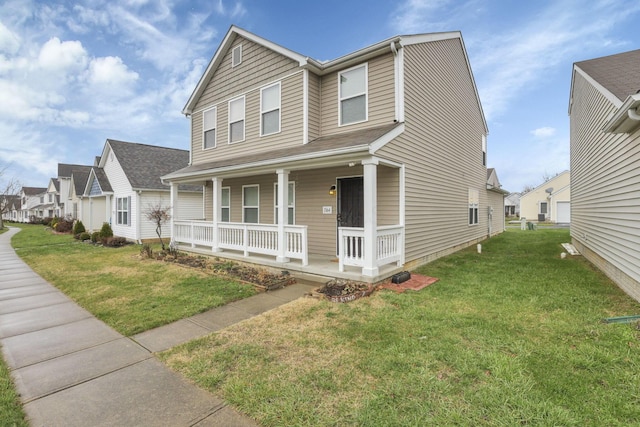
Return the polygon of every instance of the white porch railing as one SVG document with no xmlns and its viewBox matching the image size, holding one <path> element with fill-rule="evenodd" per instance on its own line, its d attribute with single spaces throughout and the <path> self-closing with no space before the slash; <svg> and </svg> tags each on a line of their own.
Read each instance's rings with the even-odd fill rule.
<svg viewBox="0 0 640 427">
<path fill-rule="evenodd" d="M 174 221 L 174 227 L 173 240 L 179 244 L 188 244 L 193 247 L 200 246 L 241 251 L 247 256 L 251 253 L 278 256 L 280 252 L 278 245 L 278 226 L 265 224 L 225 223 L 215 223 L 204 221 Z M 285 256 L 289 258 L 300 259 L 303 265 L 308 265 L 307 226 L 293 225 L 288 225 L 284 227 Z"/>
<path fill-rule="evenodd" d="M 375 254 L 375 263 L 377 267 L 391 263 L 396 262 L 401 265 L 403 258 L 403 233 L 404 227 L 399 225 L 383 226 L 377 227 L 376 233 Z M 364 267 L 364 259 L 365 237 L 363 228 L 339 227 L 339 271 L 343 272 L 345 266 L 349 266 Z"/>
</svg>

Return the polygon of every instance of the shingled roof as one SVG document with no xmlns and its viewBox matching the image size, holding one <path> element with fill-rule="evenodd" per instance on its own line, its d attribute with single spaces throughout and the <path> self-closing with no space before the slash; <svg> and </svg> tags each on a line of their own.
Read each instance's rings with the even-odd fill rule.
<svg viewBox="0 0 640 427">
<path fill-rule="evenodd" d="M 620 100 L 623 101 L 630 95 L 637 94 L 640 90 L 640 49 L 584 61 L 578 62 L 574 64 L 586 73 Z"/>
<path fill-rule="evenodd" d="M 68 164 L 64 164 L 58 163 L 58 178 L 70 178 L 74 170 L 83 170 L 87 171 L 91 169 L 91 166 L 84 165 Z"/>
<path fill-rule="evenodd" d="M 161 182 L 161 177 L 175 171 L 187 166 L 189 162 L 189 151 L 183 150 L 114 140 L 108 139 L 107 142 L 118 160 L 134 190 L 168 190 L 169 187 Z M 201 191 L 201 187 L 187 188 L 187 190 Z"/>
<path fill-rule="evenodd" d="M 46 193 L 47 189 L 48 188 L 34 187 L 22 187 L 22 190 L 26 196 L 32 196 L 41 194 Z"/>
<path fill-rule="evenodd" d="M 94 167 L 93 170 L 96 178 L 99 184 L 102 191 L 103 192 L 113 192 L 113 190 L 109 181 L 105 173 L 103 168 Z"/>
</svg>

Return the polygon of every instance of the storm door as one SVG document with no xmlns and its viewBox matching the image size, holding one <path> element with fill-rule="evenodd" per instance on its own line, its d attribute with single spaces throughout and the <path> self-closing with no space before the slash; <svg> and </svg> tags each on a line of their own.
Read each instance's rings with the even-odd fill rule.
<svg viewBox="0 0 640 427">
<path fill-rule="evenodd" d="M 342 178 L 338 179 L 337 227 L 355 227 L 364 228 L 364 200 L 363 177 L 353 177 L 351 178 Z M 360 257 L 362 249 L 361 244 L 358 244 L 356 249 Z M 336 250 L 337 254 L 339 250 L 337 246 Z"/>
</svg>

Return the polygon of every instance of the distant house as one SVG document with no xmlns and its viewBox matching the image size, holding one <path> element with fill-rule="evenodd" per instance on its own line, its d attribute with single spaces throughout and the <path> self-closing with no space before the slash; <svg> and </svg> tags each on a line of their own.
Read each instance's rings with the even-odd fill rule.
<svg viewBox="0 0 640 427">
<path fill-rule="evenodd" d="M 172 211 L 169 185 L 162 184 L 160 177 L 173 171 L 187 166 L 189 162 L 189 151 L 107 139 L 96 167 L 90 169 L 83 180 L 83 184 L 75 189 L 77 195 L 87 202 L 83 206 L 84 218 L 88 218 L 87 210 L 91 209 L 91 220 L 85 219 L 96 228 L 98 223 L 109 222 L 115 235 L 137 242 L 157 238 L 154 224 L 145 217 L 145 213 L 155 206 Z M 198 185 L 181 186 L 182 203 L 173 210 L 176 219 L 204 218 L 202 184 Z M 163 229 L 163 237 L 170 238 L 170 225 L 168 222 Z"/>
<path fill-rule="evenodd" d="M 521 193 L 517 192 L 508 194 L 505 198 L 504 202 L 505 210 L 505 215 L 508 217 L 514 217 L 512 216 L 519 217 L 520 215 L 520 201 Z"/>
<path fill-rule="evenodd" d="M 572 242 L 581 253 L 606 274 L 631 296 L 640 302 L 640 95 L 640 49 L 614 55 L 577 62 L 573 66 L 569 111 L 571 132 L 570 139 L 572 182 L 572 215 L 571 232 Z"/>
<path fill-rule="evenodd" d="M 18 222 L 18 212 L 20 209 L 20 195 L 0 195 L 0 204 L 2 215 L 2 219 L 5 221 L 9 221 Z"/>
<path fill-rule="evenodd" d="M 376 281 L 402 269 L 414 267 L 487 238 L 504 230 L 503 192 L 487 172 L 487 127 L 461 33 L 457 32 L 396 36 L 330 61 L 321 62 L 295 52 L 233 25 L 225 36 L 182 112 L 191 118 L 191 164 L 164 177 L 172 186 L 172 205 L 179 208 L 185 202 L 179 184 L 205 186 L 204 214 L 200 221 L 173 220 L 173 238 L 182 248 L 314 275 Z"/>
<path fill-rule="evenodd" d="M 489 198 L 489 206 L 488 210 L 490 231 L 489 234 L 492 235 L 496 232 L 501 232 L 505 230 L 505 214 L 501 207 L 504 206 L 504 200 L 509 191 L 503 190 L 496 171 L 494 168 L 487 168 L 487 195 Z"/>
<path fill-rule="evenodd" d="M 73 197 L 73 190 L 71 182 L 73 173 L 75 171 L 82 174 L 90 172 L 91 166 L 87 165 L 64 164 L 58 163 L 58 174 L 57 178 L 58 182 L 58 189 L 60 197 L 60 202 L 61 217 L 64 217 L 74 219 L 78 219 L 79 212 L 78 199 Z"/>
<path fill-rule="evenodd" d="M 41 187 L 22 187 L 20 195 L 21 202 L 20 205 L 20 211 L 18 221 L 23 223 L 27 223 L 43 219 L 45 216 L 45 211 L 51 204 L 46 203 L 47 188 Z"/>
<path fill-rule="evenodd" d="M 56 178 L 51 178 L 48 185 L 47 190 L 47 200 L 52 204 L 46 215 L 48 217 L 63 217 L 63 206 L 60 202 L 60 181 Z"/>
<path fill-rule="evenodd" d="M 564 171 L 540 185 L 534 189 L 520 196 L 520 216 L 531 221 L 547 221 L 557 223 L 571 223 L 571 194 L 570 171 Z"/>
</svg>

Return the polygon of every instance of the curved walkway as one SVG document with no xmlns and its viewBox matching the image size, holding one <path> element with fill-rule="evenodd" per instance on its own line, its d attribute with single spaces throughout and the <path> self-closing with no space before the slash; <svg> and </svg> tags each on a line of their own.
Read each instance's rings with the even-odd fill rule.
<svg viewBox="0 0 640 427">
<path fill-rule="evenodd" d="M 30 269 L 16 254 L 10 244 L 10 238 L 20 230 L 12 227 L 9 232 L 0 234 L 0 344 L 31 426 L 258 426 L 254 421 L 234 410 L 217 397 L 196 387 L 158 361 L 153 353 L 206 334 L 300 297 L 309 290 L 310 285 L 296 285 L 278 291 L 258 295 L 130 338 L 124 337 L 87 312 Z"/>
</svg>

